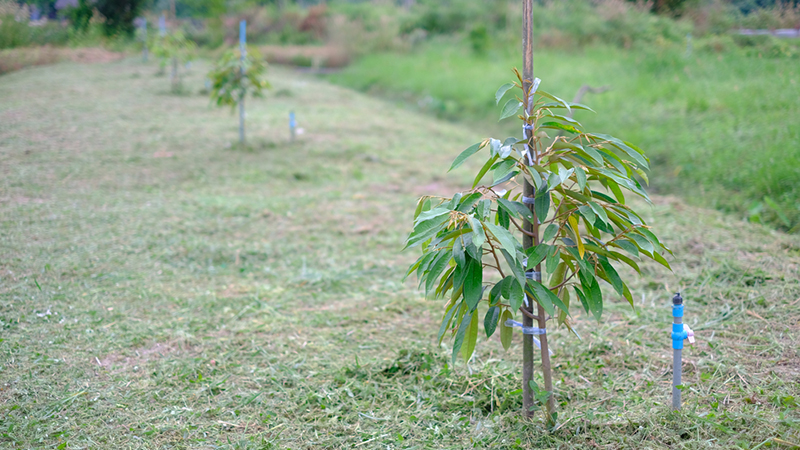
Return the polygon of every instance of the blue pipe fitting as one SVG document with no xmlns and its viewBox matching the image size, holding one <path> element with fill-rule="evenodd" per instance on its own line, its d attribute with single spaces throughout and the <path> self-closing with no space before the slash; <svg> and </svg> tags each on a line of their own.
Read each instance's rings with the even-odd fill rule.
<svg viewBox="0 0 800 450">
<path fill-rule="evenodd" d="M 683 341 L 688 338 L 688 332 L 684 328 L 683 324 L 673 324 L 671 336 L 673 341 L 673 349 L 683 349 Z"/>
<path fill-rule="evenodd" d="M 683 317 L 684 307 L 683 303 L 679 305 L 673 305 L 673 317 Z"/>
</svg>

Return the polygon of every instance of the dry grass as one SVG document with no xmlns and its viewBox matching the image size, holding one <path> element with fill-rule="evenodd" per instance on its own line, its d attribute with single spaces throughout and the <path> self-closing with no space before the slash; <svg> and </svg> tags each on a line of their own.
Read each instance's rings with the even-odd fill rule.
<svg viewBox="0 0 800 450">
<path fill-rule="evenodd" d="M 18 48 L 0 50 L 0 74 L 20 70 L 29 67 L 54 64 L 63 61 L 71 61 L 81 63 L 97 63 L 114 61 L 124 58 L 123 54 L 109 51 L 101 48 L 61 48 L 44 46 L 42 47 Z"/>
</svg>

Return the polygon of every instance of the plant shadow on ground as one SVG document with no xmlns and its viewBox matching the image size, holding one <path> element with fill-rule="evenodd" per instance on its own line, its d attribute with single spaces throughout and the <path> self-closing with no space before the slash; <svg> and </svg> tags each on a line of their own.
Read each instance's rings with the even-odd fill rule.
<svg viewBox="0 0 800 450">
<path fill-rule="evenodd" d="M 434 345 L 441 303 L 422 299 L 412 282 L 400 281 L 414 254 L 399 253 L 418 195 L 450 192 L 468 184 L 463 172 L 444 175 L 454 154 L 484 137 L 477 131 L 431 119 L 277 68 L 269 76 L 276 90 L 291 90 L 293 97 L 271 95 L 248 103 L 248 139 L 275 144 L 250 152 L 224 148 L 237 139 L 237 117 L 209 107 L 204 98 L 162 96 L 166 79 L 128 76 L 143 67 L 136 59 L 88 67 L 68 63 L 0 76 L 0 246 L 0 446 L 13 448 L 349 448 L 742 448 L 800 441 L 800 361 L 796 344 L 800 327 L 800 240 L 658 195 L 647 219 L 675 252 L 674 275 L 644 263 L 645 276 L 631 285 L 637 304 L 611 303 L 599 325 L 577 309 L 573 312 L 583 343 L 561 330 L 553 331 L 555 387 L 560 426 L 549 434 L 540 416 L 531 422 L 520 419 L 518 336 L 507 354 L 495 338 L 480 343 L 471 364 L 447 365 L 448 349 Z M 684 352 L 684 413 L 669 413 L 670 380 L 669 297 L 679 289 L 687 300 L 686 320 L 698 333 L 698 343 Z M 292 109 L 307 132 L 290 145 L 287 122 Z M 201 87 L 204 66 L 200 64 L 184 80 L 188 87 Z M 57 78 L 59 90 L 40 90 Z"/>
</svg>

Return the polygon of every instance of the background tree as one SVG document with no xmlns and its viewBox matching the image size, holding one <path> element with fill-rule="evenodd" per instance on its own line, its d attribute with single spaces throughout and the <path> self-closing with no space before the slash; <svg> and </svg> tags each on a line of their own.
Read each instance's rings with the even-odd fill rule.
<svg viewBox="0 0 800 450">
<path fill-rule="evenodd" d="M 217 106 L 230 106 L 233 112 L 237 106 L 241 107 L 248 92 L 254 97 L 262 97 L 262 90 L 270 87 L 265 77 L 267 65 L 263 57 L 253 48 L 247 46 L 244 59 L 239 51 L 230 50 L 224 53 L 212 71 L 208 75 L 212 83 L 211 97 Z M 243 124 L 240 139 L 242 144 L 244 143 Z"/>
<path fill-rule="evenodd" d="M 92 5 L 104 16 L 105 20 L 103 24 L 104 33 L 109 36 L 120 34 L 132 36 L 135 30 L 133 22 L 140 12 L 146 0 L 95 0 Z"/>
</svg>

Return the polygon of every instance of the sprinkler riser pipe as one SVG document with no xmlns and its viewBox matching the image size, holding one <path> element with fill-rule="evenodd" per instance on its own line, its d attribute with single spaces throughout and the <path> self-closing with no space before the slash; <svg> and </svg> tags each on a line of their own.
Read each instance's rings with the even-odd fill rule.
<svg viewBox="0 0 800 450">
<path fill-rule="evenodd" d="M 671 336 L 672 340 L 673 356 L 673 375 L 672 406 L 673 410 L 681 410 L 681 390 L 677 387 L 682 384 L 682 357 L 683 341 L 689 336 L 683 325 L 683 316 L 684 310 L 683 299 L 678 292 L 673 299 L 673 323 Z"/>
</svg>

